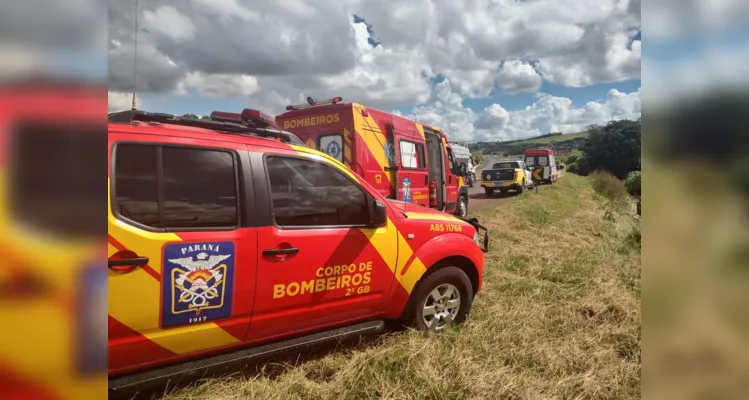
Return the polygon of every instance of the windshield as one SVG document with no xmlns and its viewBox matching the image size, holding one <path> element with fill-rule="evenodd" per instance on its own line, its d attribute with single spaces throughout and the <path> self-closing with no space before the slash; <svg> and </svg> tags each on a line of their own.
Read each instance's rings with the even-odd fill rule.
<svg viewBox="0 0 749 400">
<path fill-rule="evenodd" d="M 511 169 L 520 168 L 519 164 L 516 162 L 502 162 L 498 163 L 494 163 L 492 168 L 495 169 Z"/>
</svg>

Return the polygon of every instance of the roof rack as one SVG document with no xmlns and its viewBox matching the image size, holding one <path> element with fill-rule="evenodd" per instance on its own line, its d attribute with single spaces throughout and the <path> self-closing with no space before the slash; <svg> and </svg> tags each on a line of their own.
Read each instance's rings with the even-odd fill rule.
<svg viewBox="0 0 749 400">
<path fill-rule="evenodd" d="M 288 111 L 300 109 L 307 108 L 320 105 L 331 104 L 335 104 L 342 101 L 342 97 L 333 97 L 335 98 L 320 101 L 316 101 L 311 97 L 307 97 L 307 104 L 291 105 L 287 106 L 286 109 Z"/>
<path fill-rule="evenodd" d="M 246 123 L 240 116 L 244 114 L 223 113 L 217 114 L 218 119 L 199 119 L 177 116 L 170 114 L 149 112 L 138 110 L 130 110 L 119 112 L 108 114 L 108 122 L 113 123 L 121 123 L 132 124 L 137 121 L 161 124 L 168 124 L 186 126 L 212 130 L 217 132 L 237 135 L 258 137 L 275 140 L 298 145 L 305 145 L 301 139 L 292 133 L 278 129 L 255 126 L 254 124 Z M 239 120 L 231 117 L 234 115 L 240 115 Z"/>
</svg>

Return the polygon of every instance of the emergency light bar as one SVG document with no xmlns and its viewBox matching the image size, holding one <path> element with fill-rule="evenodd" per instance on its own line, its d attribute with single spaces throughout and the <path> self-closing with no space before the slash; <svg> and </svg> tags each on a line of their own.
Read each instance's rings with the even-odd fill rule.
<svg viewBox="0 0 749 400">
<path fill-rule="evenodd" d="M 236 113 L 216 111 L 212 112 L 210 116 L 211 120 L 218 121 L 244 124 L 250 126 L 254 126 L 262 128 L 272 128 L 279 129 L 275 122 L 275 118 L 258 110 L 246 108 L 240 114 Z"/>
<path fill-rule="evenodd" d="M 221 112 L 213 112 L 210 119 L 198 119 L 176 116 L 171 114 L 147 112 L 139 110 L 130 110 L 111 114 L 108 117 L 108 122 L 113 123 L 123 123 L 132 124 L 136 121 L 146 122 L 160 124 L 168 124 L 186 126 L 212 130 L 220 133 L 235 134 L 245 136 L 252 136 L 266 138 L 299 145 L 306 145 L 303 141 L 295 135 L 289 132 L 267 127 L 261 127 L 248 124 L 240 114 Z M 237 116 L 241 116 L 239 122 L 237 122 Z"/>
<path fill-rule="evenodd" d="M 319 105 L 330 104 L 335 104 L 342 101 L 342 97 L 335 97 L 331 99 L 319 101 L 314 100 L 312 97 L 307 97 L 307 104 L 291 105 L 287 106 L 286 109 L 288 111 L 300 109 L 307 108 Z"/>
</svg>

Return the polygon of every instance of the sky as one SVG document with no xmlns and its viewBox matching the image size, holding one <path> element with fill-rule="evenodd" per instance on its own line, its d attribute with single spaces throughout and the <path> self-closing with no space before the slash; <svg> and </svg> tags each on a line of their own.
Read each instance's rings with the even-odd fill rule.
<svg viewBox="0 0 749 400">
<path fill-rule="evenodd" d="M 399 1 L 321 0 L 250 1 L 246 0 L 138 0 L 138 48 L 137 71 L 134 67 L 135 0 L 110 1 L 109 16 L 109 111 L 129 109 L 135 80 L 138 109 L 170 113 L 206 115 L 215 110 L 238 112 L 247 106 L 275 115 L 284 111 L 285 105 L 303 103 L 308 95 L 321 100 L 337 96 L 443 128 L 451 139 L 465 141 L 493 141 L 519 139 L 553 132 L 576 133 L 593 124 L 604 124 L 613 119 L 638 119 L 641 112 L 641 33 L 640 0 L 403 0 Z"/>
</svg>

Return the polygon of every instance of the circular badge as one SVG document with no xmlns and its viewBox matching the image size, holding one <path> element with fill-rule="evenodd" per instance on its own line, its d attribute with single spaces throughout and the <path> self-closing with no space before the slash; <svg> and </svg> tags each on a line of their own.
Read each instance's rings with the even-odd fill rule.
<svg viewBox="0 0 749 400">
<path fill-rule="evenodd" d="M 338 158 L 340 154 L 341 150 L 341 149 L 340 145 L 336 142 L 335 141 L 331 141 L 326 147 L 326 153 L 335 158 Z"/>
</svg>

